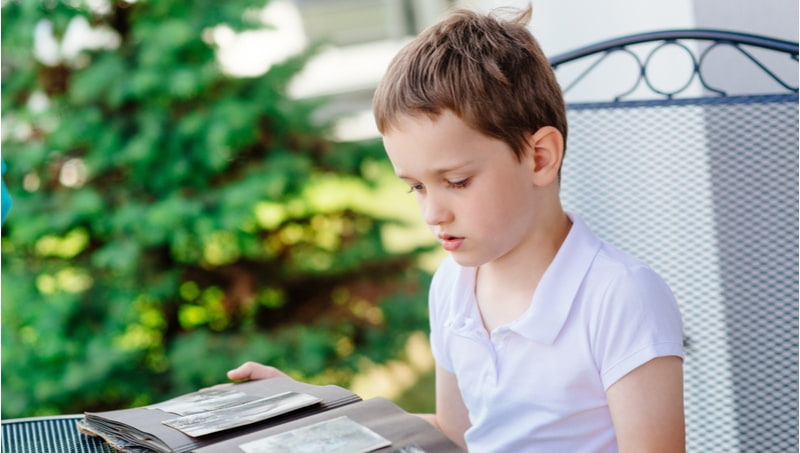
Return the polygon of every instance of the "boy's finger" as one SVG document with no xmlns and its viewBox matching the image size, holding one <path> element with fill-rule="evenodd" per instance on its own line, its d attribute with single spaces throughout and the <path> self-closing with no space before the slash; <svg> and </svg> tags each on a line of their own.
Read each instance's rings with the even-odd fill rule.
<svg viewBox="0 0 800 453">
<path fill-rule="evenodd" d="M 228 378 L 232 380 L 242 380 L 267 379 L 281 377 L 287 377 L 287 375 L 276 368 L 253 362 L 246 362 L 237 368 L 229 371 L 227 374 Z"/>
</svg>

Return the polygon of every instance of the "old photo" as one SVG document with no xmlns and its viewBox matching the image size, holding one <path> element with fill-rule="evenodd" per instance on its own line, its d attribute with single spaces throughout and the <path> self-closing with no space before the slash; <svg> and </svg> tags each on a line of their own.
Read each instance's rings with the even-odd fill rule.
<svg viewBox="0 0 800 453">
<path fill-rule="evenodd" d="M 227 388 L 213 388 L 205 390 L 199 391 L 180 396 L 163 402 L 147 406 L 148 409 L 156 409 L 179 415 L 188 415 L 200 413 L 238 405 L 258 399 L 258 396 L 247 395 L 243 392 Z"/>
<path fill-rule="evenodd" d="M 240 445 L 241 449 L 246 453 L 366 453 L 391 445 L 391 442 L 364 426 L 345 416 L 318 423 Z"/>
<path fill-rule="evenodd" d="M 249 424 L 279 415 L 320 402 L 319 398 L 306 394 L 294 392 L 287 392 L 276 395 L 258 399 L 234 406 L 201 413 L 194 414 L 163 421 L 162 423 L 179 430 L 190 436 L 195 437 Z"/>
</svg>

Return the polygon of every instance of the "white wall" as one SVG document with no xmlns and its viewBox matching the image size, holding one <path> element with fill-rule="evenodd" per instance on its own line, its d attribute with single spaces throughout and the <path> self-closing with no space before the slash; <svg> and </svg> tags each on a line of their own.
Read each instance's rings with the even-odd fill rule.
<svg viewBox="0 0 800 453">
<path fill-rule="evenodd" d="M 762 35 L 790 41 L 798 41 L 798 0 L 603 0 L 463 0 L 460 4 L 486 11 L 503 6 L 526 7 L 529 3 L 533 5 L 533 16 L 530 27 L 546 54 L 550 57 L 602 41 L 632 34 L 662 30 L 697 28 L 717 29 Z M 703 74 L 714 88 L 720 88 L 730 94 L 764 92 L 780 92 L 778 85 L 740 53 L 729 48 L 716 48 L 703 62 Z M 614 55 L 615 60 L 606 63 L 566 95 L 568 102 L 609 100 L 608 93 L 621 94 L 635 84 L 636 67 L 630 68 L 634 61 L 624 55 Z M 693 66 L 688 54 L 675 46 L 658 51 L 650 80 L 659 89 L 669 92 L 679 89 L 691 77 Z M 797 86 L 797 64 L 784 56 L 757 51 L 753 54 L 792 86 Z M 683 95 L 700 95 L 704 91 L 696 77 Z M 640 84 L 634 94 L 626 99 L 651 98 L 649 90 Z M 559 70 L 559 79 L 564 86 L 572 79 L 571 68 Z M 580 68 L 574 68 L 573 74 L 581 73 Z M 706 45 L 701 43 L 689 43 L 693 46 Z M 731 74 L 731 68 L 736 68 L 736 74 Z M 713 81 L 723 81 L 722 85 Z"/>
<path fill-rule="evenodd" d="M 798 41 L 798 29 L 799 1 L 793 0 L 693 0 L 693 8 L 696 26 L 702 28 L 718 28 L 763 35 L 783 40 Z"/>
<path fill-rule="evenodd" d="M 602 0 L 471 0 L 462 3 L 486 10 L 500 6 L 524 7 L 529 3 L 533 4 L 534 12 L 531 28 L 547 55 L 551 56 L 603 40 L 636 33 L 664 29 L 691 28 L 718 28 L 765 35 L 787 40 L 798 41 L 798 2 L 793 0 Z"/>
</svg>

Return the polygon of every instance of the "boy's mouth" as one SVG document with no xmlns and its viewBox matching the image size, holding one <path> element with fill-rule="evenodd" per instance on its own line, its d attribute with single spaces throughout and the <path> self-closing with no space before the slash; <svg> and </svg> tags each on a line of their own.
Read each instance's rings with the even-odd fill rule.
<svg viewBox="0 0 800 453">
<path fill-rule="evenodd" d="M 451 252 L 457 250 L 462 244 L 465 238 L 459 237 L 443 234 L 439 234 L 438 238 L 444 249 Z"/>
</svg>

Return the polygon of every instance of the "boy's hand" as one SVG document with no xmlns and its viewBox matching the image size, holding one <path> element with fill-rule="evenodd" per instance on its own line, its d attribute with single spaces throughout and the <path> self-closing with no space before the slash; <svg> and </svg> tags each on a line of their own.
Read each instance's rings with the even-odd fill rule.
<svg viewBox="0 0 800 453">
<path fill-rule="evenodd" d="M 282 377 L 290 377 L 276 368 L 250 361 L 248 361 L 236 368 L 227 372 L 227 377 L 232 380 L 237 381 L 249 380 L 266 379 Z"/>
</svg>

